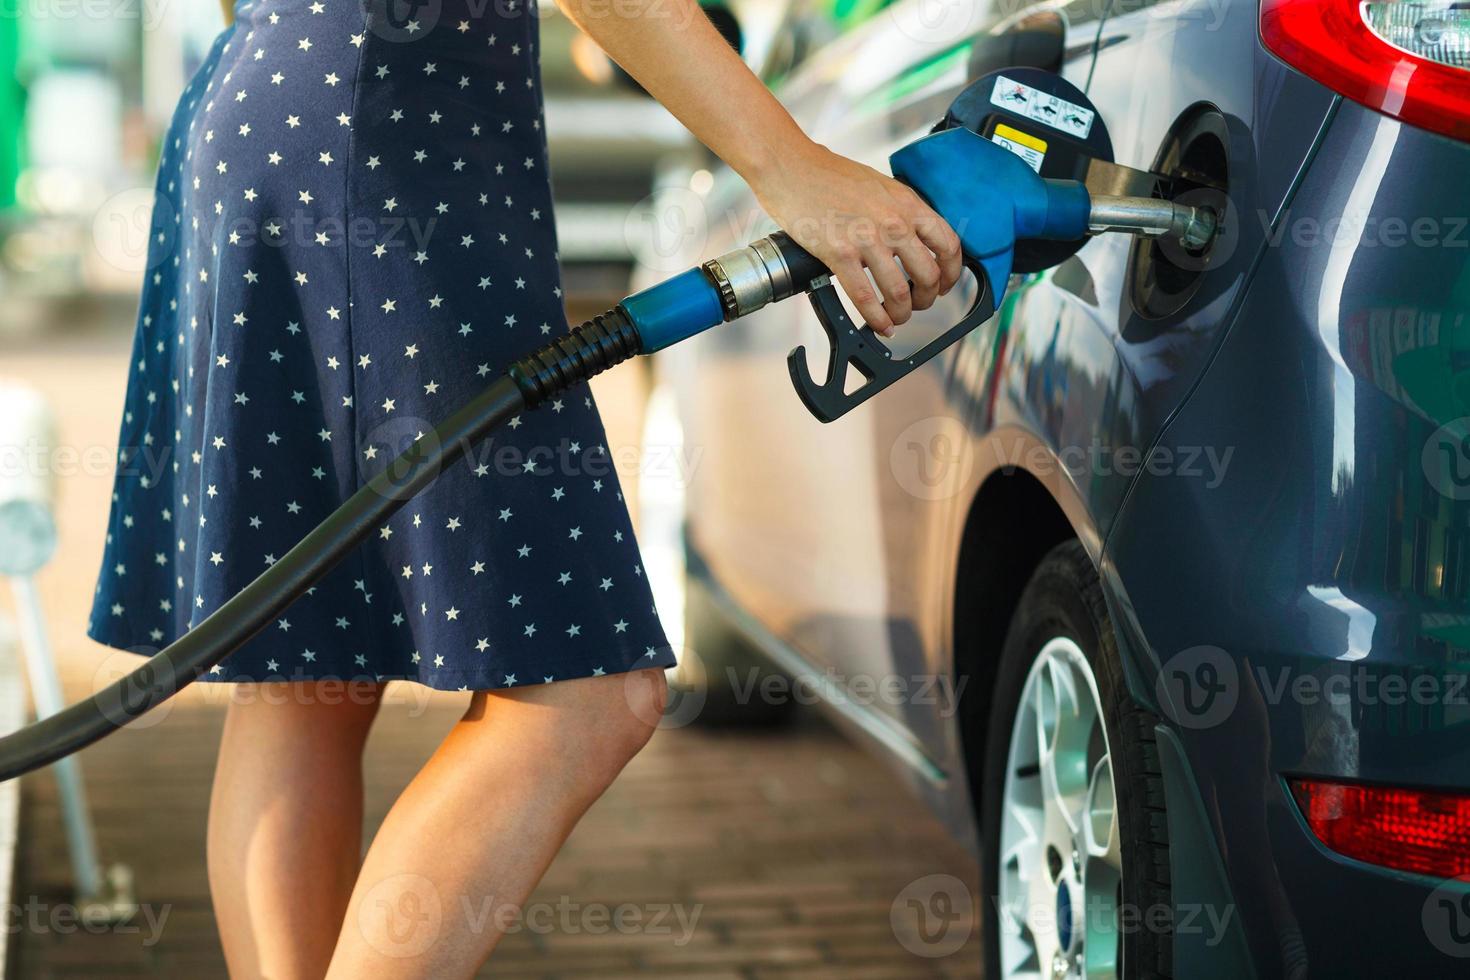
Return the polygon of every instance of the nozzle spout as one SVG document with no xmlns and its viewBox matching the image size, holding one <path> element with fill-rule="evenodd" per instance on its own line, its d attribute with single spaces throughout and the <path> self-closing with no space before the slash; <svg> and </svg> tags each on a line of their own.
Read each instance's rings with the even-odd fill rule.
<svg viewBox="0 0 1470 980">
<path fill-rule="evenodd" d="M 1150 237 L 1173 237 L 1188 249 L 1200 249 L 1211 241 L 1217 231 L 1218 217 L 1212 209 L 1147 197 L 1097 195 L 1092 198 L 1089 222 L 1089 233 L 1123 232 Z"/>
</svg>

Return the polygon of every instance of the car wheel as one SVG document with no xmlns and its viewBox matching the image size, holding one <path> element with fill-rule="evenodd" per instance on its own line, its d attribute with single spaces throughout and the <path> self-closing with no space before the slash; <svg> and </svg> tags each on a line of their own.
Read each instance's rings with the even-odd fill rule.
<svg viewBox="0 0 1470 980">
<path fill-rule="evenodd" d="M 1116 643 L 1096 572 L 1080 542 L 1060 544 L 1043 559 L 1022 595 L 1005 638 L 990 713 L 981 801 L 982 873 L 985 890 L 986 977 L 994 978 L 1150 978 L 1171 976 L 1172 926 L 1165 803 L 1154 731 L 1157 718 L 1129 698 Z"/>
</svg>

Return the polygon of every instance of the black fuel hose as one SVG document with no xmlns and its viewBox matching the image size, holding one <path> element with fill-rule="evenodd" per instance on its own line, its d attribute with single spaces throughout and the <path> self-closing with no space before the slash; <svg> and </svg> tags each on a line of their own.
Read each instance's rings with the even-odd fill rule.
<svg viewBox="0 0 1470 980">
<path fill-rule="evenodd" d="M 89 698 L 0 739 L 0 781 L 9 780 L 64 757 L 100 739 L 162 703 L 257 635 L 441 472 L 510 418 L 567 388 L 640 353 L 642 343 L 633 321 L 620 307 L 589 320 L 562 337 L 511 366 L 507 372 L 391 462 L 266 571 L 199 624 L 130 673 Z"/>
</svg>

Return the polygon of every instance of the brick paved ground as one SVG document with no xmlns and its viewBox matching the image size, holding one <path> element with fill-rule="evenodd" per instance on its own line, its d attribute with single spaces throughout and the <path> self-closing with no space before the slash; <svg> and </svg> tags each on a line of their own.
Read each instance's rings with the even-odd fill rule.
<svg viewBox="0 0 1470 980">
<path fill-rule="evenodd" d="M 637 974 L 695 978 L 901 978 L 978 976 L 978 935 L 946 958 L 916 957 L 897 937 L 889 915 L 896 896 L 914 880 L 936 873 L 954 874 L 977 894 L 975 864 L 879 764 L 811 716 L 789 730 L 772 734 L 718 733 L 689 729 L 661 732 L 583 822 L 533 898 L 553 928 L 521 931 L 507 937 L 487 977 L 614 977 Z M 133 865 L 139 897 L 165 918 L 158 940 L 146 919 L 130 930 L 90 935 L 59 926 L 25 927 L 15 934 L 11 977 L 223 977 L 202 860 L 207 791 L 222 712 L 214 690 L 182 694 L 162 723 L 117 735 L 82 754 L 104 857 Z M 109 459 L 127 358 L 126 330 L 49 335 L 43 343 L 0 339 L 0 373 L 24 377 L 47 392 L 60 413 L 65 442 Z M 101 539 L 110 474 L 95 466 L 62 480 L 62 554 L 41 580 L 70 699 L 87 694 L 109 654 L 81 636 Z M 406 692 L 380 716 L 368 757 L 369 829 L 375 827 L 397 792 L 451 724 L 464 703 L 459 696 L 435 695 L 425 704 Z M 52 908 L 66 901 L 67 866 L 52 780 L 42 773 L 25 779 L 16 904 Z M 600 911 L 630 904 L 647 917 L 672 904 L 692 927 L 607 931 L 596 929 Z M 615 446 L 634 427 L 609 419 Z M 609 390 L 604 400 L 627 402 Z"/>
</svg>

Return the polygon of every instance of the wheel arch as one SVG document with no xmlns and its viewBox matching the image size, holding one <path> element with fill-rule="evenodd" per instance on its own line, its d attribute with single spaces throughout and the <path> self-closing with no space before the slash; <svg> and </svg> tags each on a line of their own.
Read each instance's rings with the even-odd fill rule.
<svg viewBox="0 0 1470 980">
<path fill-rule="evenodd" d="M 960 541 L 953 600 L 953 640 L 955 683 L 960 694 L 958 708 L 962 761 L 974 804 L 978 809 L 983 765 L 983 738 L 988 726 L 991 694 L 999 662 L 999 654 L 1015 607 L 1040 560 L 1055 546 L 1073 537 L 1085 539 L 1053 492 L 1041 479 L 1022 468 L 996 469 L 983 480 L 968 509 Z"/>
</svg>

